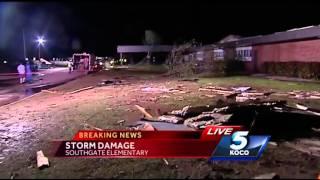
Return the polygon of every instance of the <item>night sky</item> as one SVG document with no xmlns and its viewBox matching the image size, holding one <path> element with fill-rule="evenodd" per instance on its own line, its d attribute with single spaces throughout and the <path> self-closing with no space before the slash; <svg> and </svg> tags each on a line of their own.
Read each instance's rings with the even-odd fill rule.
<svg viewBox="0 0 320 180">
<path fill-rule="evenodd" d="M 28 57 L 37 56 L 37 46 L 34 41 L 38 35 L 43 35 L 48 40 L 41 52 L 45 58 L 71 56 L 73 52 L 87 51 L 100 56 L 115 56 L 117 44 L 141 44 L 145 30 L 153 30 L 161 36 L 164 44 L 180 43 L 194 38 L 204 44 L 213 43 L 230 34 L 237 34 L 243 36 L 261 35 L 300 27 L 320 24 L 320 15 L 317 4 L 287 1 L 280 3 L 268 1 L 261 3 L 238 1 L 228 3 L 204 1 L 199 0 L 190 2 L 178 0 L 176 1 L 157 1 L 153 2 L 141 1 L 127 1 L 121 2 L 117 1 L 99 2 L 92 1 L 84 2 L 72 2 L 64 3 L 60 2 L 28 3 L 18 3 L 10 2 L 0 3 L 0 58 L 4 57 L 15 60 L 23 58 L 22 29 L 24 29 L 26 40 Z"/>
</svg>

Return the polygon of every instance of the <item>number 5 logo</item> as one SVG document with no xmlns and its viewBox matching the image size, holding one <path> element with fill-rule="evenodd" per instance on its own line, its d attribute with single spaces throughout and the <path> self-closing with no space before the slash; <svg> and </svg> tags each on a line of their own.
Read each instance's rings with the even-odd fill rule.
<svg viewBox="0 0 320 180">
<path fill-rule="evenodd" d="M 236 150 L 240 150 L 244 148 L 247 144 L 248 142 L 246 136 L 247 136 L 249 132 L 247 131 L 238 131 L 234 133 L 233 134 L 231 138 L 232 144 L 230 146 L 231 149 Z M 236 143 L 238 144 L 235 144 Z"/>
</svg>

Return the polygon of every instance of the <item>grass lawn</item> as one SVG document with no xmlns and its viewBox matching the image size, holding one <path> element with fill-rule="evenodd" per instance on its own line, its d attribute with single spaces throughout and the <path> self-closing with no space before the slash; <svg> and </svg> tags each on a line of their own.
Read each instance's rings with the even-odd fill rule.
<svg viewBox="0 0 320 180">
<path fill-rule="evenodd" d="M 200 78 L 200 83 L 205 84 L 211 83 L 212 85 L 221 86 L 249 86 L 260 89 L 272 89 L 282 91 L 302 90 L 305 91 L 316 91 L 320 90 L 320 83 L 298 82 L 293 82 L 274 80 L 256 77 L 246 76 L 233 76 L 231 77 L 224 77 L 204 78 Z"/>
</svg>

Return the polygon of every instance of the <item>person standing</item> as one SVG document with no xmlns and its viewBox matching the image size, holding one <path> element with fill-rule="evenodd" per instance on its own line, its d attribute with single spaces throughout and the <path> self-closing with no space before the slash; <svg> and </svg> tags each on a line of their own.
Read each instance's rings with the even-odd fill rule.
<svg viewBox="0 0 320 180">
<path fill-rule="evenodd" d="M 18 74 L 19 74 L 20 84 L 24 83 L 25 81 L 25 74 L 26 76 L 25 71 L 25 66 L 21 63 L 20 63 L 17 68 Z"/>
<path fill-rule="evenodd" d="M 29 83 L 33 82 L 32 81 L 32 72 L 31 67 L 29 62 L 27 62 L 26 67 L 26 81 Z"/>
<path fill-rule="evenodd" d="M 72 66 L 73 66 L 71 61 L 68 61 L 69 75 L 72 71 Z"/>
</svg>

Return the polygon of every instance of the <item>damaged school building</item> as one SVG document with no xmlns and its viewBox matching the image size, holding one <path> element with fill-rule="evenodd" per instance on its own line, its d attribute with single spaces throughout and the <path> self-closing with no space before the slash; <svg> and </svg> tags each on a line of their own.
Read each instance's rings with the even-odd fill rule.
<svg viewBox="0 0 320 180">
<path fill-rule="evenodd" d="M 218 75 L 247 74 L 262 73 L 276 75 L 290 76 L 304 78 L 320 78 L 320 26 L 307 26 L 309 27 L 297 28 L 288 30 L 267 35 L 261 35 L 250 37 L 246 37 L 242 38 L 235 35 L 230 35 L 218 42 L 214 44 L 202 46 L 195 46 L 189 43 L 173 48 L 171 53 L 167 61 L 171 72 L 181 75 L 190 73 L 195 74 L 207 72 Z"/>
</svg>

